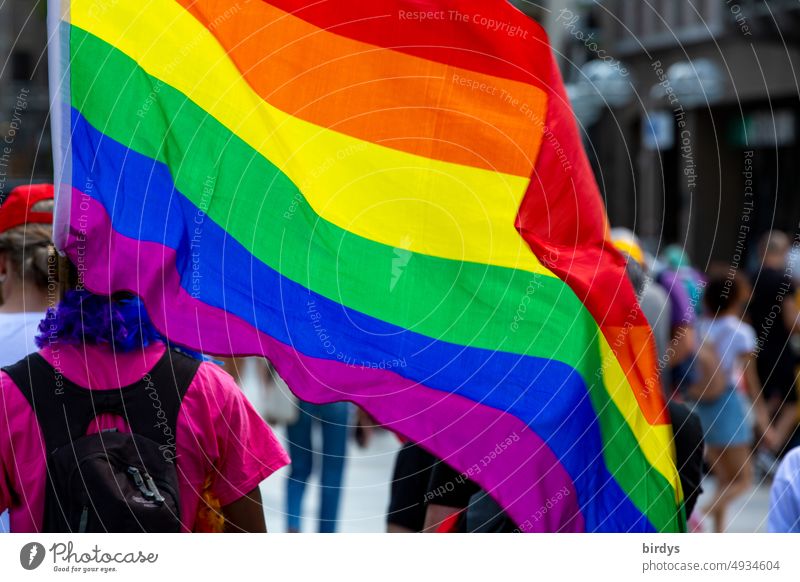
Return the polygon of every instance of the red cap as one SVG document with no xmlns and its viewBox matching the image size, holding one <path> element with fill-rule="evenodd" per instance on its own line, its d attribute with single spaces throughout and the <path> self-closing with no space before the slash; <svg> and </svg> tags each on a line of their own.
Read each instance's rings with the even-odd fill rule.
<svg viewBox="0 0 800 582">
<path fill-rule="evenodd" d="M 14 188 L 9 194 L 0 208 L 0 233 L 16 227 L 31 223 L 52 224 L 53 218 L 52 212 L 35 212 L 30 209 L 37 203 L 44 200 L 52 200 L 54 196 L 54 186 L 50 184 L 33 184 Z"/>
</svg>

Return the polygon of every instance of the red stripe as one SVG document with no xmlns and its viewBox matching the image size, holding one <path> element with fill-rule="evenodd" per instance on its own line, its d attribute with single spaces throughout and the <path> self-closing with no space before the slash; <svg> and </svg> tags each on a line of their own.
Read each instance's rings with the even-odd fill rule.
<svg viewBox="0 0 800 582">
<path fill-rule="evenodd" d="M 539 156 L 530 185 L 519 211 L 517 228 L 541 261 L 570 286 L 594 317 L 615 353 L 630 382 L 638 403 L 649 423 L 667 424 L 668 420 L 656 366 L 656 353 L 651 331 L 626 274 L 625 261 L 607 237 L 608 224 L 602 199 L 580 139 L 574 117 L 555 60 L 550 58 L 552 82 L 548 84 L 548 105 L 547 124 Z"/>
<path fill-rule="evenodd" d="M 458 510 L 447 517 L 436 529 L 436 533 L 453 533 L 457 531 L 456 528 L 460 516 L 466 510 Z"/>
<path fill-rule="evenodd" d="M 262 0 L 330 32 L 385 48 L 389 48 L 430 60 L 486 74 L 541 86 L 548 76 L 550 48 L 546 33 L 537 23 L 503 0 L 376 0 L 348 1 L 326 0 Z"/>
</svg>

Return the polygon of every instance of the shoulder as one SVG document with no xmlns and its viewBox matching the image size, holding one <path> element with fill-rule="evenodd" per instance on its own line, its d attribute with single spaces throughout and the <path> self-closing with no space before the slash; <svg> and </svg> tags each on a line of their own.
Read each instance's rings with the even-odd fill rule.
<svg viewBox="0 0 800 582">
<path fill-rule="evenodd" d="M 209 406 L 219 409 L 228 406 L 231 402 L 243 397 L 243 393 L 232 376 L 225 371 L 222 367 L 210 361 L 204 361 L 198 366 L 197 371 L 186 393 L 187 398 L 203 400 Z"/>
<path fill-rule="evenodd" d="M 11 377 L 4 371 L 0 370 L 0 425 L 5 426 L 12 425 L 16 421 L 20 421 L 24 420 L 27 414 L 32 414 L 33 410 L 20 389 L 17 386 Z M 2 434 L 8 434 L 7 430 L 1 430 Z"/>
<path fill-rule="evenodd" d="M 649 295 L 653 297 L 661 299 L 666 301 L 668 297 L 666 289 L 655 279 L 649 277 L 645 286 L 645 294 Z"/>
<path fill-rule="evenodd" d="M 778 468 L 775 478 L 797 483 L 800 488 L 800 447 L 795 448 L 785 455 Z"/>
<path fill-rule="evenodd" d="M 741 341 L 749 345 L 754 345 L 756 342 L 756 334 L 754 329 L 749 323 L 741 321 L 737 326 L 735 332 Z"/>
<path fill-rule="evenodd" d="M 210 387 L 225 392 L 232 390 L 238 391 L 238 387 L 233 377 L 229 374 L 219 365 L 211 361 L 204 361 L 199 364 L 195 378 L 195 382 L 201 382 L 209 384 Z"/>
</svg>

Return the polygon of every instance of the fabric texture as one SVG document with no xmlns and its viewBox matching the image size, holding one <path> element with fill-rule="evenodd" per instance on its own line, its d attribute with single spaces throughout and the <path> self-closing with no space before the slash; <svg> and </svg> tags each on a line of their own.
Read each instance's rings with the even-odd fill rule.
<svg viewBox="0 0 800 582">
<path fill-rule="evenodd" d="M 519 523 L 528 522 L 557 491 L 570 491 L 556 509 L 534 523 L 533 531 L 682 531 L 680 484 L 670 449 L 671 427 L 659 383 L 652 333 L 625 276 L 624 260 L 608 238 L 608 220 L 544 29 L 506 2 L 477 3 L 466 0 L 345 2 L 185 0 L 118 1 L 98 13 L 86 2 L 62 0 L 51 32 L 69 65 L 63 108 L 55 112 L 71 139 L 55 145 L 70 172 L 58 178 L 56 242 L 70 257 L 86 256 L 85 284 L 103 295 L 124 289 L 141 296 L 158 330 L 175 342 L 209 354 L 265 355 L 299 398 L 317 404 L 348 400 L 362 407 L 381 424 L 417 443 L 462 472 L 490 458 L 476 479 Z M 461 13 L 465 18 L 410 22 L 403 16 L 428 6 Z M 507 25 L 506 35 L 481 24 L 481 17 Z"/>
</svg>

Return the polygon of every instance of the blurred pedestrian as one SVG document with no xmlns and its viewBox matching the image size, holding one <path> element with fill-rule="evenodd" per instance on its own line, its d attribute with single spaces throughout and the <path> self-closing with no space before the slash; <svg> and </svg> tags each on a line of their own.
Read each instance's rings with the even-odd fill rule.
<svg viewBox="0 0 800 582">
<path fill-rule="evenodd" d="M 665 290 L 668 296 L 671 308 L 670 335 L 669 347 L 667 352 L 671 389 L 676 392 L 683 386 L 696 384 L 698 380 L 697 376 L 696 359 L 698 347 L 696 328 L 697 315 L 690 295 L 683 281 L 677 272 L 667 268 L 662 270 L 656 274 L 656 280 Z"/>
<path fill-rule="evenodd" d="M 772 452 L 780 453 L 796 430 L 798 415 L 798 397 L 796 385 L 796 368 L 798 361 L 791 344 L 792 335 L 798 333 L 798 309 L 795 302 L 796 288 L 791 274 L 787 268 L 787 263 L 790 241 L 787 235 L 776 230 L 765 235 L 760 243 L 761 269 L 753 277 L 753 294 L 749 309 L 750 316 L 758 335 L 757 371 L 763 387 L 763 394 L 774 429 L 776 442 Z"/>
<path fill-rule="evenodd" d="M 711 277 L 705 293 L 704 300 L 708 316 L 702 320 L 701 331 L 702 343 L 714 345 L 720 361 L 718 372 L 725 386 L 721 394 L 714 397 L 708 394 L 698 395 L 693 410 L 699 417 L 705 434 L 706 458 L 717 481 L 716 493 L 704 511 L 712 520 L 715 532 L 725 531 L 727 509 L 736 498 L 745 493 L 752 485 L 751 448 L 753 429 L 747 414 L 751 404 L 760 428 L 768 435 L 768 419 L 761 398 L 760 384 L 754 365 L 756 338 L 753 328 L 742 320 L 747 298 L 746 282 L 739 276 L 729 278 L 721 274 Z"/>
<path fill-rule="evenodd" d="M 11 191 L 0 209 L 0 367 L 15 363 L 29 353 L 36 351 L 35 337 L 48 305 L 48 280 L 55 262 L 56 253 L 52 242 L 52 218 L 54 203 L 54 187 L 48 183 L 17 187 Z M 0 532 L 9 532 L 8 514 L 4 511 L 0 516 Z"/>
<path fill-rule="evenodd" d="M 689 298 L 691 306 L 699 317 L 702 313 L 702 297 L 706 282 L 702 274 L 692 266 L 691 260 L 685 249 L 675 243 L 666 247 L 659 257 L 661 263 L 665 266 L 662 271 L 670 271 L 675 274 L 676 279 L 682 284 Z"/>
<path fill-rule="evenodd" d="M 287 426 L 287 432 L 289 452 L 292 461 L 287 484 L 287 531 L 294 533 L 301 532 L 302 504 L 308 482 L 314 467 L 315 457 L 321 456 L 320 477 L 320 504 L 317 530 L 321 533 L 333 533 L 337 529 L 348 435 L 350 430 L 350 418 L 351 406 L 347 401 L 320 405 L 299 401 L 297 420 Z M 319 426 L 321 434 L 321 447 L 315 447 L 313 443 L 313 428 L 315 424 Z"/>
<path fill-rule="evenodd" d="M 768 532 L 773 533 L 800 533 L 800 446 L 789 452 L 781 462 L 778 468 L 771 488 L 769 517 L 768 518 Z"/>
<path fill-rule="evenodd" d="M 406 442 L 396 455 L 390 490 L 390 497 L 387 515 L 387 533 L 418 533 L 423 531 L 425 526 L 429 484 L 434 469 L 441 461 L 416 443 Z"/>
</svg>

